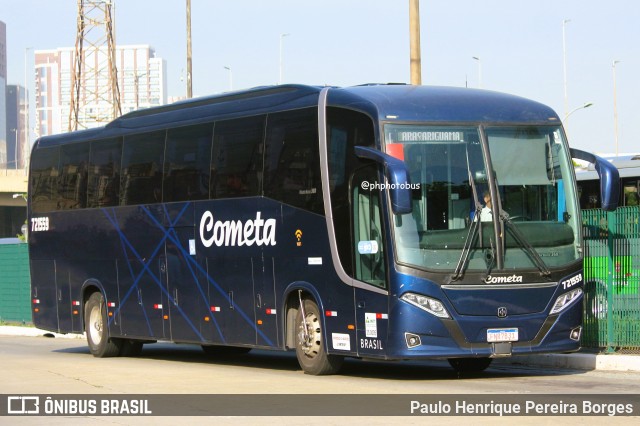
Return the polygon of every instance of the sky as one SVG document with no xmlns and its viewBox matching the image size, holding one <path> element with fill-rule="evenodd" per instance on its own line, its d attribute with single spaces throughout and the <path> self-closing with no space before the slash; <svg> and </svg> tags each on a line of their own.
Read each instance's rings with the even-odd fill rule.
<svg viewBox="0 0 640 426">
<path fill-rule="evenodd" d="M 616 121 L 618 153 L 640 152 L 640 114 L 640 1 L 630 0 L 420 0 L 422 84 L 480 88 L 523 96 L 551 106 L 564 121 L 571 147 L 604 154 L 616 153 Z M 409 58 L 409 0 L 191 0 L 192 20 L 193 94 L 199 96 L 279 83 L 281 70 L 283 83 L 346 86 L 368 83 L 406 83 L 410 81 Z M 33 51 L 75 46 L 77 0 L 0 0 L 0 18 L 7 26 L 8 84 L 24 84 L 26 59 L 29 79 L 33 76 Z M 184 96 L 186 92 L 184 78 L 186 66 L 186 0 L 114 0 L 115 6 L 116 44 L 150 44 L 158 56 L 167 61 L 168 96 Z M 593 103 L 589 108 L 579 108 L 587 103 Z M 27 84 L 32 93 L 34 81 Z"/>
</svg>

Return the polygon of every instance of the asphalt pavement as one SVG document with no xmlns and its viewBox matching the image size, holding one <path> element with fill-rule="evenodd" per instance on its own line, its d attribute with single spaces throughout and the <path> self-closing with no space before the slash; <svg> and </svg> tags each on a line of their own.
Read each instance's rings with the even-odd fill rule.
<svg viewBox="0 0 640 426">
<path fill-rule="evenodd" d="M 635 355 L 612 353 L 595 353 L 578 352 L 569 354 L 554 354 L 519 356 L 503 358 L 498 358 L 493 362 L 541 367 L 586 370 L 621 371 L 640 371 L 640 354 Z M 33 327 L 23 326 L 0 326 L 0 336 L 20 336 L 64 338 L 77 339 L 85 339 L 84 334 L 60 334 L 38 329 Z"/>
</svg>

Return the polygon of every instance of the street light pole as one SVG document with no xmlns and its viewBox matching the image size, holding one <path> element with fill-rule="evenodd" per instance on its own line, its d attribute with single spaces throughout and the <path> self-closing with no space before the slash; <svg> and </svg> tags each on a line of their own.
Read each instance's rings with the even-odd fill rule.
<svg viewBox="0 0 640 426">
<path fill-rule="evenodd" d="M 186 94 L 187 98 L 192 98 L 192 54 L 191 31 L 191 0 L 186 0 L 187 38 L 187 61 L 186 90 Z"/>
<path fill-rule="evenodd" d="M 25 170 L 27 166 L 27 156 L 30 151 L 29 118 L 30 118 L 29 109 L 29 102 L 28 79 L 28 51 L 34 48 L 32 47 L 25 48 L 24 63 L 25 96 L 24 105 L 25 110 L 24 119 L 25 120 L 24 127 L 24 137 L 22 157 L 23 157 Z M 18 168 L 18 164 L 16 164 L 16 168 Z"/>
<path fill-rule="evenodd" d="M 620 62 L 619 60 L 614 60 L 612 64 L 613 74 L 613 91 L 614 113 L 614 127 L 615 147 L 615 151 L 617 157 L 619 152 L 618 131 L 618 124 L 617 103 L 617 99 L 616 76 L 616 64 Z"/>
<path fill-rule="evenodd" d="M 482 88 L 482 70 L 481 61 L 480 57 L 473 56 L 475 57 L 471 57 L 478 62 L 478 88 Z"/>
<path fill-rule="evenodd" d="M 574 109 L 564 116 L 564 120 L 562 121 L 566 122 L 566 121 L 570 115 L 571 115 L 575 112 L 581 109 L 583 109 L 591 107 L 593 104 L 592 102 L 588 102 Z"/>
<path fill-rule="evenodd" d="M 282 84 L 283 78 L 283 41 L 284 37 L 290 36 L 289 32 L 284 34 L 280 34 L 279 53 L 279 79 L 278 84 Z"/>
<path fill-rule="evenodd" d="M 232 71 L 230 67 L 226 66 L 224 66 L 224 70 L 225 69 L 229 71 L 229 90 L 232 91 L 233 89 L 233 80 Z"/>
<path fill-rule="evenodd" d="M 135 109 L 138 110 L 139 108 L 139 79 L 142 77 L 147 76 L 147 73 L 142 73 L 138 74 L 136 69 L 133 71 L 133 75 L 135 86 L 134 85 L 135 93 Z M 146 89 L 146 94 L 145 98 L 147 99 L 147 104 L 149 103 L 149 99 L 148 92 L 149 90 L 148 85 L 145 85 Z"/>
<path fill-rule="evenodd" d="M 567 121 L 569 117 L 570 116 L 574 113 L 579 110 L 588 108 L 592 106 L 593 104 L 592 102 L 589 102 L 585 103 L 581 106 L 575 108 L 565 115 L 563 121 L 564 128 L 566 133 L 568 133 Z"/>
<path fill-rule="evenodd" d="M 571 22 L 570 18 L 563 20 L 562 32 L 563 44 L 563 76 L 564 98 L 564 112 L 566 117 L 568 114 L 568 98 L 567 79 L 567 75 L 566 52 L 566 33 L 565 28 L 567 23 Z"/>
</svg>

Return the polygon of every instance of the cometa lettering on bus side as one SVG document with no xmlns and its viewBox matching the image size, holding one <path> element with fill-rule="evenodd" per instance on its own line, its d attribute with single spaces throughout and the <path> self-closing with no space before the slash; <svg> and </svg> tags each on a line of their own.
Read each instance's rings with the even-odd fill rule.
<svg viewBox="0 0 640 426">
<path fill-rule="evenodd" d="M 241 220 L 231 221 L 215 221 L 213 215 L 210 211 L 206 211 L 203 215 L 200 221 L 200 237 L 202 242 L 205 247 L 210 247 L 214 244 L 219 247 L 224 246 L 251 246 L 255 244 L 257 246 L 269 245 L 276 246 L 275 232 L 276 228 L 276 219 L 270 219 L 262 220 L 260 211 L 256 212 L 256 218 L 247 220 L 243 224 Z"/>
</svg>

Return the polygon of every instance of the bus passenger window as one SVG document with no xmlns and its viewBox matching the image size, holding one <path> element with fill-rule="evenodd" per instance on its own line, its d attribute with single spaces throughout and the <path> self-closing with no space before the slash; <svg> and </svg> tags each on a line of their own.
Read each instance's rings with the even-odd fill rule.
<svg viewBox="0 0 640 426">
<path fill-rule="evenodd" d="M 104 207 L 115 206 L 119 204 L 120 182 L 120 165 L 122 154 L 122 138 L 105 139 L 91 142 L 91 155 L 88 176 L 88 186 L 87 203 L 89 208 Z"/>
<path fill-rule="evenodd" d="M 260 195 L 264 126 L 264 116 L 216 122 L 214 129 L 213 147 L 211 157 L 210 186 L 210 198 L 228 198 L 252 196 Z"/>
<path fill-rule="evenodd" d="M 162 201 L 162 168 L 164 153 L 165 130 L 149 133 L 141 134 L 125 137 L 123 149 L 120 205 L 131 205 L 151 203 L 158 203 Z"/>
<path fill-rule="evenodd" d="M 35 150 L 31 160 L 30 183 L 30 196 L 32 204 L 32 209 L 34 213 L 41 213 L 56 210 L 58 198 L 58 179 L 59 147 Z"/>
<path fill-rule="evenodd" d="M 168 130 L 164 167 L 163 202 L 197 200 L 206 199 L 209 195 L 209 179 L 213 124 L 209 124 Z"/>
<path fill-rule="evenodd" d="M 71 144 L 61 147 L 60 154 L 60 173 L 58 179 L 58 194 L 59 196 L 57 208 L 59 210 L 85 208 L 87 199 L 87 171 L 89 156 L 89 144 Z"/>
<path fill-rule="evenodd" d="M 265 185 L 264 192 L 266 196 L 293 206 L 319 213 L 323 213 L 322 193 L 318 147 L 317 113 L 315 108 L 298 111 L 273 114 L 269 116 L 268 123 L 265 164 Z"/>
</svg>

